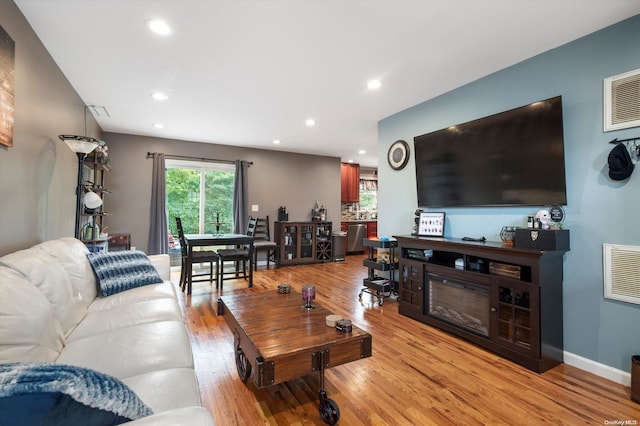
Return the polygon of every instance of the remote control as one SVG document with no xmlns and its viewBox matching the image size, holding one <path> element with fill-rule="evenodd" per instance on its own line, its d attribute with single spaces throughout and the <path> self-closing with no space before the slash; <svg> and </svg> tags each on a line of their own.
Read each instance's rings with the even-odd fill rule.
<svg viewBox="0 0 640 426">
<path fill-rule="evenodd" d="M 482 242 L 486 241 L 486 238 L 484 236 L 480 238 L 464 237 L 461 239 L 464 241 L 471 241 Z"/>
</svg>

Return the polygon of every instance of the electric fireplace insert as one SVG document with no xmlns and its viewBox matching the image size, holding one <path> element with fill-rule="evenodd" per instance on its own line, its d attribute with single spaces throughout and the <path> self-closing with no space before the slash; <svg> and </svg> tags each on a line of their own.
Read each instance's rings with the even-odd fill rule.
<svg viewBox="0 0 640 426">
<path fill-rule="evenodd" d="M 483 336 L 489 336 L 489 322 L 490 302 L 489 287 L 443 277 L 436 274 L 428 274 L 428 293 L 427 314 Z"/>
</svg>

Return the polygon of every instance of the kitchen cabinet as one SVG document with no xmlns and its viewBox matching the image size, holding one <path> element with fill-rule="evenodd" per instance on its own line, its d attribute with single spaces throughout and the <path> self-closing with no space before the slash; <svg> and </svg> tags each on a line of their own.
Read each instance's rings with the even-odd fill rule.
<svg viewBox="0 0 640 426">
<path fill-rule="evenodd" d="M 367 238 L 372 239 L 378 238 L 377 237 L 377 221 L 370 221 L 368 222 L 367 223 Z"/>
<path fill-rule="evenodd" d="M 359 164 L 341 163 L 341 201 L 351 203 L 359 202 L 360 180 L 360 168 Z"/>
</svg>

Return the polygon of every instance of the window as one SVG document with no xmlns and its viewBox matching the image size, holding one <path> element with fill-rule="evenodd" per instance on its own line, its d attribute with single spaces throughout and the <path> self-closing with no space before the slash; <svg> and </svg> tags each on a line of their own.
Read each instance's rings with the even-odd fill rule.
<svg viewBox="0 0 640 426">
<path fill-rule="evenodd" d="M 218 232 L 229 233 L 233 231 L 233 190 L 235 174 L 234 164 L 172 160 L 167 159 L 166 164 L 166 186 L 167 208 L 170 232 L 173 236 L 178 236 L 175 218 L 180 216 L 185 233 L 216 233 L 216 221 L 221 222 Z"/>
<path fill-rule="evenodd" d="M 377 180 L 369 179 L 361 179 L 360 183 L 359 202 L 360 210 L 371 211 L 377 211 Z"/>
</svg>

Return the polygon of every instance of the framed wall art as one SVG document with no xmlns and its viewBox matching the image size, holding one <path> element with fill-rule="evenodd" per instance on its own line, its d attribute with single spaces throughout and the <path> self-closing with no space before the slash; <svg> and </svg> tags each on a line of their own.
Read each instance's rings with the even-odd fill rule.
<svg viewBox="0 0 640 426">
<path fill-rule="evenodd" d="M 9 147 L 13 147 L 14 119 L 14 109 L 15 65 L 15 43 L 6 31 L 0 25 L 0 144 Z"/>
<path fill-rule="evenodd" d="M 427 236 L 440 237 L 444 236 L 445 216 L 445 212 L 421 212 L 420 214 L 418 226 L 418 236 Z"/>
</svg>

